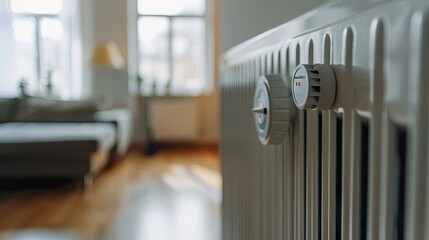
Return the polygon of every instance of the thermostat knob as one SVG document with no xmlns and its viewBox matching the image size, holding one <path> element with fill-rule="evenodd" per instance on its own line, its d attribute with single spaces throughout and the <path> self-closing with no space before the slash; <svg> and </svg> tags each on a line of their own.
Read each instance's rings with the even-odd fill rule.
<svg viewBox="0 0 429 240">
<path fill-rule="evenodd" d="M 260 141 L 263 145 L 268 145 L 281 144 L 289 130 L 289 128 L 292 112 L 294 108 L 290 94 L 290 90 L 286 86 L 280 75 L 269 75 L 267 76 L 262 76 L 258 79 L 255 91 L 252 112 L 253 112 L 255 125 L 258 137 Z"/>
<path fill-rule="evenodd" d="M 297 66 L 294 72 L 292 82 L 292 93 L 295 104 L 299 109 L 317 109 L 326 110 L 331 108 L 334 102 L 336 94 L 336 79 L 335 74 L 331 66 L 323 64 L 309 65 L 300 64 L 302 65 Z"/>
</svg>

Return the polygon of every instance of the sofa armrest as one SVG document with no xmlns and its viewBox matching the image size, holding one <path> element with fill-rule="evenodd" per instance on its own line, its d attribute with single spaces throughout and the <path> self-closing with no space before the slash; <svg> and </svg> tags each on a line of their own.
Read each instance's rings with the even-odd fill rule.
<svg viewBox="0 0 429 240">
<path fill-rule="evenodd" d="M 131 140 L 131 114 L 129 109 L 122 108 L 124 109 L 117 109 L 98 111 L 95 115 L 95 120 L 99 122 L 101 121 L 106 122 L 112 122 L 116 123 L 117 133 L 117 153 L 120 157 L 127 153 Z"/>
</svg>

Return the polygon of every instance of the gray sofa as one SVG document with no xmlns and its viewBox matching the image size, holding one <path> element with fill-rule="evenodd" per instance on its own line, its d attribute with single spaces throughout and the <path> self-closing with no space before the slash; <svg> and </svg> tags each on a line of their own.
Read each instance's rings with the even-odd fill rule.
<svg viewBox="0 0 429 240">
<path fill-rule="evenodd" d="M 80 179 L 88 188 L 92 183 L 93 177 L 97 175 L 118 156 L 125 154 L 129 145 L 130 131 L 130 112 L 126 109 L 99 111 L 94 103 L 90 101 L 59 101 L 40 98 L 26 97 L 27 98 L 4 99 L 0 100 L 0 179 L 25 178 L 67 178 Z"/>
</svg>

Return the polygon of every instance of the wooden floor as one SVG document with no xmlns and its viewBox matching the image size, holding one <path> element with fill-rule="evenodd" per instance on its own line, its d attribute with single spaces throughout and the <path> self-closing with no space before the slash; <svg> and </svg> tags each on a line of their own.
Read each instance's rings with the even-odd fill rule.
<svg viewBox="0 0 429 240">
<path fill-rule="evenodd" d="M 165 148 L 152 157 L 143 157 L 139 151 L 133 151 L 125 158 L 99 176 L 95 181 L 92 194 L 88 195 L 83 194 L 82 189 L 76 186 L 70 186 L 55 189 L 32 191 L 6 192 L 0 195 L 0 239 L 95 239 L 160 240 L 220 240 L 220 188 L 221 184 L 217 151 L 215 147 Z M 70 238 L 59 238 L 66 235 Z"/>
</svg>

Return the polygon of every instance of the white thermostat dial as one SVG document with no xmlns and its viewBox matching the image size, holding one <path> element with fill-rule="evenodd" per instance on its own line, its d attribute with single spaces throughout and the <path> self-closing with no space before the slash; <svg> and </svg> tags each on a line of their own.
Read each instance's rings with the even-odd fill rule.
<svg viewBox="0 0 429 240">
<path fill-rule="evenodd" d="M 331 108 L 335 99 L 336 91 L 336 78 L 333 69 L 328 65 L 321 64 L 311 65 L 306 65 L 302 64 L 297 66 L 294 72 L 292 80 L 292 93 L 295 104 L 299 109 L 317 109 L 326 110 Z"/>
<path fill-rule="evenodd" d="M 257 133 L 259 139 L 263 145 L 269 145 L 280 144 L 284 139 L 289 130 L 290 121 L 292 117 L 293 105 L 290 95 L 290 91 L 286 86 L 280 75 L 269 75 L 267 76 L 261 76 L 258 80 L 255 91 L 252 111 L 254 116 L 254 120 Z"/>
</svg>

